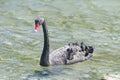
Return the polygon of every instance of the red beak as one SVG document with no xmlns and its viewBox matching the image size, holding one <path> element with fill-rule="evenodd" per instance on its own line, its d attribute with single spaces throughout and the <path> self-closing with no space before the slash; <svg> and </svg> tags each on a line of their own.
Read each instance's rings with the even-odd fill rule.
<svg viewBox="0 0 120 80">
<path fill-rule="evenodd" d="M 37 32 L 39 28 L 39 22 L 38 22 L 36 23 L 35 24 L 35 30 L 33 31 Z"/>
</svg>

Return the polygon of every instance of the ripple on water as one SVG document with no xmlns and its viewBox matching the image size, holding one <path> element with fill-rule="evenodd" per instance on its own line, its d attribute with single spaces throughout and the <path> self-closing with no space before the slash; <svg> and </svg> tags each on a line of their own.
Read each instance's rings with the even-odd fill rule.
<svg viewBox="0 0 120 80">
<path fill-rule="evenodd" d="M 105 74 L 104 77 L 105 80 L 120 80 L 120 73 L 108 73 L 110 74 Z"/>
</svg>

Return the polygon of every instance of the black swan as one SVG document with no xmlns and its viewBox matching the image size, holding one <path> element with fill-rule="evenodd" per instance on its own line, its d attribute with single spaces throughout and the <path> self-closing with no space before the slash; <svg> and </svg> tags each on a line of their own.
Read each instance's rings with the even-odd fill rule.
<svg viewBox="0 0 120 80">
<path fill-rule="evenodd" d="M 74 43 L 66 45 L 65 46 L 58 49 L 49 54 L 49 43 L 48 32 L 45 20 L 43 17 L 37 17 L 39 18 L 35 19 L 35 32 L 37 32 L 40 25 L 42 25 L 43 30 L 44 34 L 44 45 L 42 53 L 40 60 L 40 65 L 43 66 L 57 65 L 70 64 L 71 64 L 84 61 L 90 59 L 92 57 L 94 49 L 92 46 L 86 46 L 82 41 L 80 45 L 78 43 Z"/>
</svg>

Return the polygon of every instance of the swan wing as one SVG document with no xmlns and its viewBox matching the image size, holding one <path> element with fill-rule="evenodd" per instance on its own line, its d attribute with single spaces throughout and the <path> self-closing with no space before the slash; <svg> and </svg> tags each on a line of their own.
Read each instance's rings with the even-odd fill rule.
<svg viewBox="0 0 120 80">
<path fill-rule="evenodd" d="M 68 60 L 68 58 L 66 62 L 68 62 L 65 64 L 71 64 L 79 62 L 82 62 L 91 58 L 93 54 L 91 54 L 91 53 L 87 56 L 86 57 L 84 52 L 77 52 L 76 55 L 74 55 L 72 60 Z"/>
<path fill-rule="evenodd" d="M 63 46 L 65 47 L 61 47 L 55 50 L 51 53 L 50 52 L 49 59 L 50 65 L 56 65 L 65 64 L 66 63 L 66 59 L 67 55 L 66 54 L 66 50 L 70 47 L 67 45 Z"/>
<path fill-rule="evenodd" d="M 83 45 L 83 42 L 80 46 L 78 45 L 73 45 L 69 47 L 73 50 L 72 51 L 70 54 L 71 54 L 73 58 L 72 59 L 68 59 L 66 60 L 66 64 L 71 64 L 84 61 L 90 59 L 91 58 L 93 54 L 92 55 L 93 51 L 93 48 L 90 46 Z M 91 50 L 92 50 L 92 51 L 91 52 Z"/>
<path fill-rule="evenodd" d="M 66 45 L 63 47 L 57 49 L 50 54 L 49 59 L 50 65 L 54 65 L 67 64 L 71 64 L 84 61 L 90 59 L 91 58 L 93 54 L 92 55 L 93 51 L 93 48 L 90 46 L 86 46 L 85 44 L 85 47 L 82 43 L 82 45 L 78 46 L 80 45 Z"/>
</svg>

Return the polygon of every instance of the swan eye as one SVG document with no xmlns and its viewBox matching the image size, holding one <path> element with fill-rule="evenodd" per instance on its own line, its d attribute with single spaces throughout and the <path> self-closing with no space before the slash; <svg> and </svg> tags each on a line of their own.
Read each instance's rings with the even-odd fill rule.
<svg viewBox="0 0 120 80">
<path fill-rule="evenodd" d="M 39 23 L 39 20 L 35 20 L 35 24 Z"/>
</svg>

